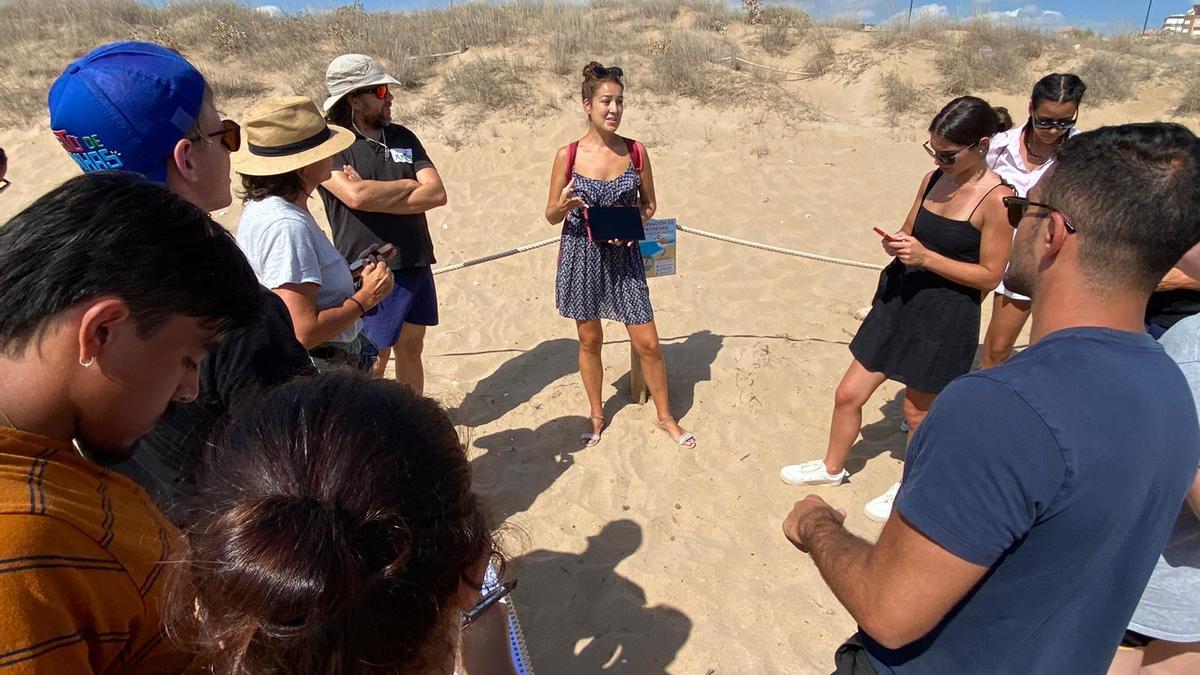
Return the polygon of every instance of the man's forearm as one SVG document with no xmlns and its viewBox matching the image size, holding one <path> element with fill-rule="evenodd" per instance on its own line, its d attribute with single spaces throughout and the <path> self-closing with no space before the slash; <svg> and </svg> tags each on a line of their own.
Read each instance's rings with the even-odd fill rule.
<svg viewBox="0 0 1200 675">
<path fill-rule="evenodd" d="M 359 181 L 355 188 L 358 192 L 356 202 L 352 207 L 360 210 L 385 213 L 394 213 L 421 185 L 418 181 L 411 179 L 400 179 L 388 181 L 366 180 Z"/>
<path fill-rule="evenodd" d="M 842 604 L 861 625 L 866 623 L 866 615 L 873 602 L 871 595 L 872 580 L 868 568 L 872 546 L 866 541 L 848 532 L 843 525 L 830 517 L 819 515 L 813 517 L 810 523 L 805 524 L 805 540 L 810 546 L 809 553 L 823 578 Z"/>
</svg>

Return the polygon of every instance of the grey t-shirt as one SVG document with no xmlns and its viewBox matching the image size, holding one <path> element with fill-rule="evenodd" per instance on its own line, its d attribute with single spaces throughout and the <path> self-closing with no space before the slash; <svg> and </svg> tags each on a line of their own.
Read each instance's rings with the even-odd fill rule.
<svg viewBox="0 0 1200 675">
<path fill-rule="evenodd" d="M 1175 523 L 1168 541 L 1131 620 L 1129 629 L 1147 636 L 1174 642 L 1200 642 L 1200 552 L 1200 520 L 1185 501 Z M 1183 319 L 1163 335 L 1159 342 L 1184 373 L 1194 398 L 1200 401 L 1200 314 Z"/>
<path fill-rule="evenodd" d="M 235 236 L 261 284 L 274 290 L 285 284 L 315 283 L 319 285 L 317 303 L 319 310 L 340 306 L 356 291 L 348 264 L 319 227 L 310 213 L 280 197 L 274 196 L 258 201 L 247 201 Z M 361 321 L 357 320 L 333 339 L 338 342 L 350 342 L 356 338 L 361 329 Z"/>
</svg>

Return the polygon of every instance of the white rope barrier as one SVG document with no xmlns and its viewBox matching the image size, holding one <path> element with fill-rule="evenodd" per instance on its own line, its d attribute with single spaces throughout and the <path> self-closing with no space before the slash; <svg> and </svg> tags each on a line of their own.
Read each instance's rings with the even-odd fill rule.
<svg viewBox="0 0 1200 675">
<path fill-rule="evenodd" d="M 726 61 L 732 61 L 765 70 L 789 75 L 793 75 L 803 77 L 815 77 L 814 73 L 803 71 L 795 71 L 787 70 L 755 63 L 749 61 L 735 56 L 730 56 L 716 59 L 717 62 Z"/>
<path fill-rule="evenodd" d="M 775 246 L 719 234 L 682 225 L 676 225 L 679 231 L 728 243 L 831 264 L 874 270 L 883 270 L 882 265 L 834 257 Z M 550 245 L 559 241 L 560 237 L 556 236 L 520 247 L 488 255 L 436 269 L 432 273 L 436 275 L 504 258 Z"/>
<path fill-rule="evenodd" d="M 871 263 L 839 258 L 779 247 L 714 233 L 682 225 L 677 225 L 677 230 L 724 242 L 773 252 L 827 263 L 873 270 L 882 270 L 884 266 Z"/>
<path fill-rule="evenodd" d="M 509 250 L 488 255 L 432 270 L 434 275 L 457 270 L 514 255 L 550 245 L 559 241 L 559 237 L 555 236 L 544 240 Z"/>
</svg>

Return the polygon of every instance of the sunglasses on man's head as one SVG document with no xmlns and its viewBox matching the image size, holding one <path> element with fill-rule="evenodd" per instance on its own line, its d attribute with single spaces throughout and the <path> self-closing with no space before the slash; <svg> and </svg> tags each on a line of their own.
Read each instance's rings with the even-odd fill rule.
<svg viewBox="0 0 1200 675">
<path fill-rule="evenodd" d="M 1065 130 L 1073 128 L 1077 122 L 1077 114 L 1070 118 L 1058 119 L 1040 117 L 1036 115 L 1032 115 L 1032 123 L 1035 128 L 1046 130 L 1050 129 Z"/>
<path fill-rule="evenodd" d="M 1030 207 L 1039 207 L 1053 213 L 1059 213 L 1063 218 L 1065 227 L 1069 233 L 1076 233 L 1077 229 L 1062 211 L 1047 204 L 1031 201 L 1025 197 L 1007 196 L 1002 200 L 1007 210 L 1007 216 L 1010 224 L 1013 228 L 1017 228 Z"/>
<path fill-rule="evenodd" d="M 379 100 L 384 100 L 387 98 L 389 91 L 389 85 L 385 83 L 361 89 L 355 91 L 353 95 L 359 95 L 371 93 Z"/>
<path fill-rule="evenodd" d="M 240 126 L 235 121 L 226 119 L 221 121 L 222 129 L 218 131 L 204 134 L 209 138 L 220 136 L 220 142 L 225 148 L 231 152 L 237 152 L 240 148 L 241 141 Z"/>
<path fill-rule="evenodd" d="M 979 141 L 956 151 L 937 151 L 933 149 L 929 141 L 922 143 L 925 150 L 936 163 L 943 165 L 949 165 L 954 163 L 961 154 L 978 145 Z"/>
</svg>

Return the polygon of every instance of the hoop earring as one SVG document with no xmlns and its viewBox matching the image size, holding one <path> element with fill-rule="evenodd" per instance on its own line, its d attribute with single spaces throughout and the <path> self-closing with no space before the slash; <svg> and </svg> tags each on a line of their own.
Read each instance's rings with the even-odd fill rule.
<svg viewBox="0 0 1200 675">
<path fill-rule="evenodd" d="M 96 360 L 95 356 L 91 356 L 85 361 L 81 356 L 79 359 L 79 363 L 82 367 L 86 368 L 90 368 L 94 364 Z"/>
</svg>

